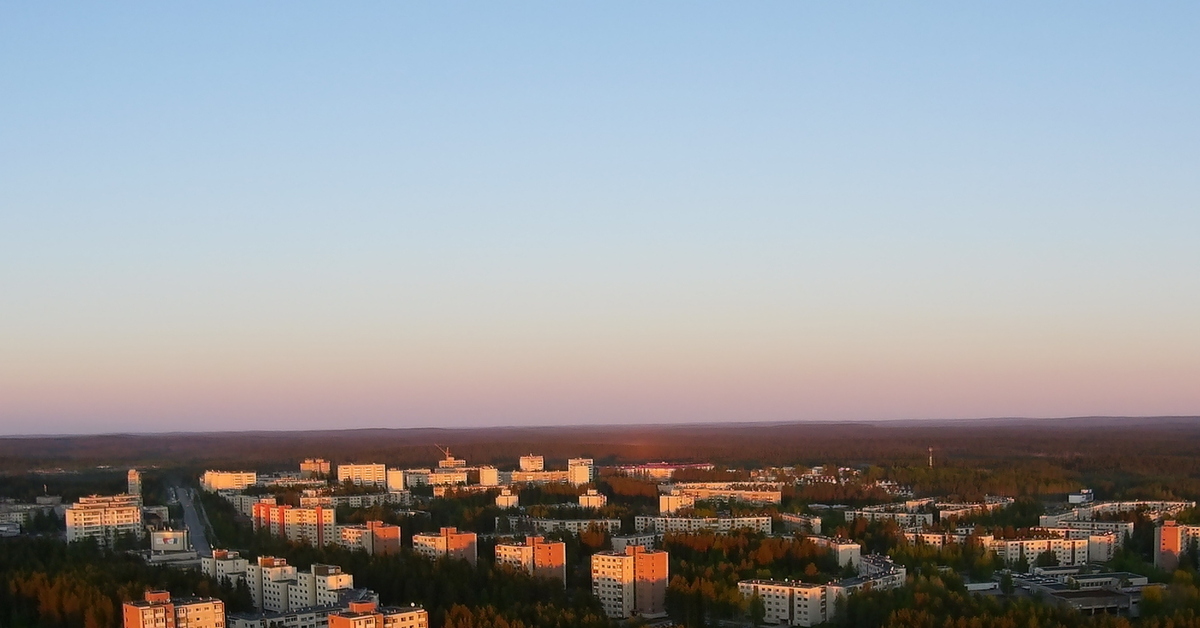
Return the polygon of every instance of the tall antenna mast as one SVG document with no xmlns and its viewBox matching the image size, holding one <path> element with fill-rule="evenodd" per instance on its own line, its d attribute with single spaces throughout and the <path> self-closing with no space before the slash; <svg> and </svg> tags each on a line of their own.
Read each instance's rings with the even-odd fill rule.
<svg viewBox="0 0 1200 628">
<path fill-rule="evenodd" d="M 929 446 L 928 451 L 928 464 L 929 468 L 933 469 L 933 448 Z"/>
</svg>

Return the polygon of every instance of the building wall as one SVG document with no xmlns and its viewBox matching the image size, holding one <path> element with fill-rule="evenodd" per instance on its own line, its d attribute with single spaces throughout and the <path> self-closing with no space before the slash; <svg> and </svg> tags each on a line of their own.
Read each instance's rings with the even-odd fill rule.
<svg viewBox="0 0 1200 628">
<path fill-rule="evenodd" d="M 387 470 L 385 464 L 349 464 L 337 466 L 337 478 L 339 483 L 349 480 L 353 483 L 359 485 L 372 485 L 381 486 L 387 484 Z"/>
<path fill-rule="evenodd" d="M 253 471 L 233 471 L 235 472 L 209 470 L 204 473 L 201 479 L 201 485 L 203 489 L 212 492 L 225 489 L 242 490 L 249 486 L 254 485 L 257 481 L 257 474 Z"/>
</svg>

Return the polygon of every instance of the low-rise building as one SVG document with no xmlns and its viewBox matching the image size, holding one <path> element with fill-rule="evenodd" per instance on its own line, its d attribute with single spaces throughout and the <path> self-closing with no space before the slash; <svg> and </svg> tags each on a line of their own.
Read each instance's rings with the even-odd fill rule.
<svg viewBox="0 0 1200 628">
<path fill-rule="evenodd" d="M 537 577 L 556 579 L 566 585 L 566 575 L 565 542 L 550 542 L 539 536 L 529 536 L 522 542 L 504 542 L 496 544 L 495 553 L 496 564 L 508 566 L 528 573 Z"/>
<path fill-rule="evenodd" d="M 419 554 L 431 559 L 443 557 L 466 560 L 472 565 L 477 565 L 477 535 L 472 532 L 460 532 L 454 527 L 442 527 L 438 533 L 429 533 L 417 534 L 413 536 L 413 549 Z"/>
<path fill-rule="evenodd" d="M 625 619 L 637 615 L 654 617 L 665 614 L 665 596 L 669 577 L 668 556 L 666 551 L 648 550 L 640 546 L 627 546 L 624 552 L 600 552 L 592 555 L 591 561 L 592 583 L 592 592 L 600 601 L 606 615 L 614 619 Z"/>
</svg>

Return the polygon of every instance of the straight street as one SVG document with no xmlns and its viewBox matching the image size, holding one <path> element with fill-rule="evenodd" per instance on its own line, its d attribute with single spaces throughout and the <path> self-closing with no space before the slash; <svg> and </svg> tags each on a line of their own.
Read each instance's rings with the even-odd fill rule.
<svg viewBox="0 0 1200 628">
<path fill-rule="evenodd" d="M 184 510 L 184 521 L 189 532 L 189 536 L 193 549 L 202 557 L 212 557 L 212 550 L 206 535 L 207 531 L 202 516 L 198 511 L 203 506 L 195 501 L 192 489 L 181 487 L 174 487 L 175 493 Z"/>
</svg>

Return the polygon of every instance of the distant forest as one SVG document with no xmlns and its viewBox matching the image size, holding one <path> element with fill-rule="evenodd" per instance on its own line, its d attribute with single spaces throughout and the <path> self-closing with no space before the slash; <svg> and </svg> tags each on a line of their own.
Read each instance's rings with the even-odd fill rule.
<svg viewBox="0 0 1200 628">
<path fill-rule="evenodd" d="M 590 456 L 601 466 L 649 461 L 710 462 L 733 468 L 779 465 L 832 465 L 887 468 L 889 477 L 932 492 L 956 493 L 967 487 L 1022 494 L 1061 493 L 1086 484 L 1105 497 L 1200 497 L 1200 418 L 1097 418 L 855 423 L 721 424 L 453 429 L 382 429 L 296 432 L 242 432 L 183 434 L 16 437 L 0 439 L 0 473 L 19 474 L 34 470 L 80 470 L 105 465 L 120 469 L 132 466 L 172 469 L 189 474 L 207 469 L 293 470 L 304 457 L 323 457 L 334 462 L 379 462 L 398 467 L 428 467 L 442 456 L 435 445 L 448 446 L 455 455 L 472 463 L 514 468 L 520 455 L 532 452 L 544 455 L 548 466 L 564 467 L 567 457 Z M 928 448 L 933 447 L 936 473 L 926 473 Z"/>
</svg>

